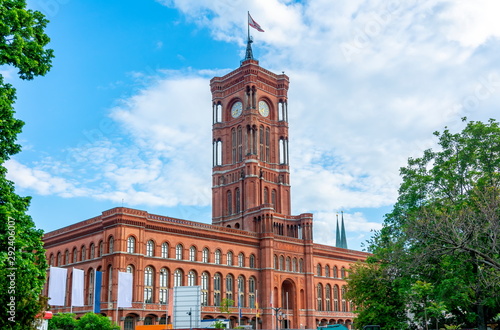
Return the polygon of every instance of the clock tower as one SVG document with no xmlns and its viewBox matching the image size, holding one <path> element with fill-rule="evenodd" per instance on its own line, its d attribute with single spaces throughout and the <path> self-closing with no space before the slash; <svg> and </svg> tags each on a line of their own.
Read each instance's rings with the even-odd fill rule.
<svg viewBox="0 0 500 330">
<path fill-rule="evenodd" d="M 214 77 L 210 83 L 213 105 L 213 177 L 212 188 L 213 224 L 249 231 L 259 232 L 266 231 L 260 222 L 260 213 L 272 214 L 274 218 L 291 219 L 289 158 L 288 151 L 288 119 L 287 94 L 290 80 L 284 73 L 276 74 L 259 66 L 259 62 L 252 57 L 251 39 L 249 39 L 245 58 L 239 68 L 221 77 Z"/>
</svg>

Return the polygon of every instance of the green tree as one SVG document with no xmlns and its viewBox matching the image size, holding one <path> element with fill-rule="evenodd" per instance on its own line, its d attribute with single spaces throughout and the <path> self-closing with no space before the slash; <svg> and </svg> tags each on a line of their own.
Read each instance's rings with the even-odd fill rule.
<svg viewBox="0 0 500 330">
<path fill-rule="evenodd" d="M 425 298 L 439 304 L 432 310 L 445 309 L 454 316 L 453 323 L 471 327 L 475 325 L 481 330 L 486 329 L 486 324 L 500 308 L 500 235 L 500 128 L 498 122 L 491 120 L 486 123 L 469 121 L 461 133 L 453 133 L 446 129 L 441 133 L 436 132 L 440 150 L 425 150 L 421 158 L 409 158 L 408 165 L 400 170 L 403 180 L 399 192 L 399 197 L 391 213 L 385 216 L 383 229 L 374 236 L 370 244 L 370 250 L 383 268 L 391 268 L 400 280 L 400 290 L 409 305 L 415 284 L 419 281 L 432 284 Z"/>
<path fill-rule="evenodd" d="M 93 330 L 97 329 L 102 330 L 118 330 L 121 328 L 117 325 L 112 323 L 110 319 L 102 315 L 98 314 L 91 313 L 87 313 L 82 317 L 78 320 L 75 330 Z"/>
<path fill-rule="evenodd" d="M 357 314 L 355 321 L 356 328 L 360 330 L 363 326 L 375 324 L 379 325 L 384 329 L 404 329 L 408 326 L 406 321 L 405 298 L 401 296 L 399 287 L 401 279 L 397 278 L 397 274 L 390 274 L 391 268 L 385 267 L 379 262 L 373 258 L 369 258 L 366 263 L 357 263 L 352 265 L 347 282 L 347 286 L 346 299 L 352 301 L 356 307 L 355 313 Z"/>
<path fill-rule="evenodd" d="M 53 315 L 52 319 L 49 320 L 48 325 L 48 330 L 75 330 L 78 322 L 76 319 L 76 314 L 70 313 L 58 313 L 54 315 Z"/>
<path fill-rule="evenodd" d="M 47 266 L 42 241 L 42 230 L 37 230 L 31 217 L 26 214 L 30 201 L 30 197 L 21 197 L 16 194 L 13 183 L 6 179 L 6 170 L 3 164 L 13 155 L 19 152 L 21 148 L 16 142 L 17 136 L 20 132 L 24 123 L 14 117 L 15 89 L 0 76 L 0 308 L 1 314 L 0 329 L 30 329 L 34 327 L 34 317 L 46 308 L 46 299 L 40 296 L 45 280 Z M 0 64 L 17 68 L 20 79 L 30 80 L 39 75 L 43 75 L 50 69 L 53 51 L 45 48 L 50 40 L 43 30 L 48 22 L 40 12 L 26 9 L 26 2 L 21 0 L 1 0 L 0 5 Z"/>
</svg>

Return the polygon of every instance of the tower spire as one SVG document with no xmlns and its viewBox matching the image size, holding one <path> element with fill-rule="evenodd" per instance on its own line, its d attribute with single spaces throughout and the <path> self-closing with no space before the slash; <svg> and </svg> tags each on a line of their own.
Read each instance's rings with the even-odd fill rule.
<svg viewBox="0 0 500 330">
<path fill-rule="evenodd" d="M 347 245 L 345 229 L 344 222 L 343 211 L 341 211 L 341 248 L 347 249 L 348 248 Z"/>
<path fill-rule="evenodd" d="M 245 56 L 244 61 L 249 60 L 253 60 L 253 53 L 252 49 L 251 44 L 253 41 L 250 35 L 250 14 L 251 13 L 247 12 L 247 43 L 246 52 Z"/>
<path fill-rule="evenodd" d="M 341 238 L 339 229 L 339 225 L 338 212 L 336 215 L 336 247 L 341 247 Z"/>
</svg>

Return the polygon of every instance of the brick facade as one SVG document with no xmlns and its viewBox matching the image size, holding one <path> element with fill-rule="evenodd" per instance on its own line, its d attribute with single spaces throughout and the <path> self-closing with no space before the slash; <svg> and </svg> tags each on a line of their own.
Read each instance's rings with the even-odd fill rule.
<svg viewBox="0 0 500 330">
<path fill-rule="evenodd" d="M 288 152 L 288 122 L 287 95 L 289 80 L 285 74 L 277 75 L 260 67 L 255 59 L 244 60 L 239 68 L 222 77 L 215 77 L 211 81 L 213 104 L 213 215 L 212 224 L 177 219 L 151 214 L 145 211 L 121 207 L 105 211 L 101 215 L 46 234 L 44 238 L 47 257 L 51 266 L 67 267 L 70 280 L 72 267 L 85 270 L 85 307 L 73 307 L 72 311 L 80 315 L 92 310 L 91 302 L 93 271 L 103 271 L 101 294 L 101 312 L 127 328 L 133 325 L 168 323 L 165 291 L 175 286 L 200 285 L 202 290 L 202 319 L 227 318 L 218 309 L 221 299 L 228 297 L 242 305 L 242 324 L 254 324 L 259 315 L 259 329 L 270 329 L 275 327 L 272 307 L 279 307 L 283 313 L 280 326 L 292 328 L 316 328 L 318 324 L 341 323 L 350 326 L 354 317 L 351 306 L 343 297 L 345 282 L 344 278 L 352 262 L 366 259 L 366 253 L 313 243 L 313 214 L 291 215 Z M 118 271 L 134 273 L 133 308 L 116 310 Z M 230 317 L 235 327 L 238 319 L 238 309 L 234 307 Z M 53 311 L 69 311 L 70 307 L 58 308 L 53 306 Z M 72 305 L 68 293 L 66 306 Z"/>
</svg>

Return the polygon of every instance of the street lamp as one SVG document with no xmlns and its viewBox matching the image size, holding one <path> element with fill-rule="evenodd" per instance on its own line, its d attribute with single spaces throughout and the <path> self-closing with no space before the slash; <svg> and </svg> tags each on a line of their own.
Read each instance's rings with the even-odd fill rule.
<svg viewBox="0 0 500 330">
<path fill-rule="evenodd" d="M 276 330 L 279 330 L 279 317 L 278 313 L 280 312 L 281 308 L 279 307 L 274 307 L 273 309 L 273 307 L 271 308 L 275 311 L 276 323 Z"/>
</svg>

